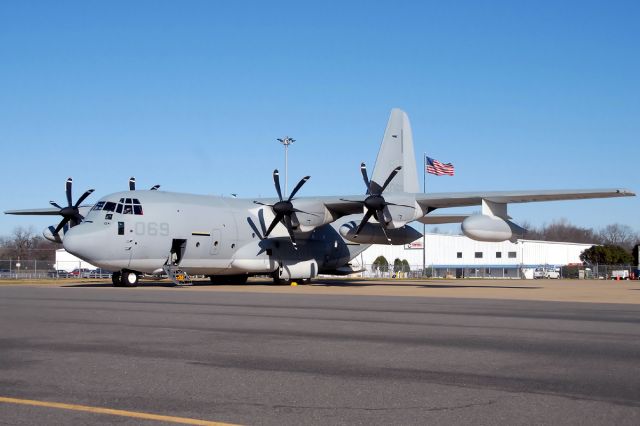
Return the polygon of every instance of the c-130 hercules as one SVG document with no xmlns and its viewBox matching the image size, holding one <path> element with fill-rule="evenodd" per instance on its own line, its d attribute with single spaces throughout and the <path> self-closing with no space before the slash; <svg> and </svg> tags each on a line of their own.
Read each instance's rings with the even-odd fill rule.
<svg viewBox="0 0 640 426">
<path fill-rule="evenodd" d="M 360 166 L 366 189 L 365 195 L 295 197 L 309 176 L 301 180 L 286 199 L 282 196 L 278 171 L 273 174 L 278 199 L 245 199 L 158 191 L 157 185 L 149 190 L 135 190 L 135 183 L 130 182 L 130 190 L 107 195 L 92 206 L 80 205 L 94 190 L 86 191 L 76 203 L 72 204 L 71 179 L 67 181 L 67 207 L 50 202 L 55 208 L 31 210 L 15 210 L 4 212 L 9 214 L 62 215 L 63 219 L 57 227 L 48 227 L 43 234 L 47 239 L 62 243 L 67 251 L 92 264 L 113 272 L 112 278 L 115 286 L 136 286 L 141 273 L 158 274 L 165 273 L 178 285 L 187 274 L 208 275 L 214 283 L 243 283 L 248 276 L 270 274 L 276 282 L 315 278 L 319 273 L 344 275 L 359 272 L 349 262 L 372 244 L 407 244 L 422 236 L 408 224 L 413 221 L 429 224 L 460 223 L 465 235 L 478 241 L 503 241 L 520 237 L 526 231 L 511 222 L 507 212 L 507 203 L 635 196 L 632 192 L 622 189 L 522 191 L 420 194 L 410 123 L 405 112 L 393 108 L 370 180 L 364 162 Z M 481 214 L 459 215 L 434 215 L 434 209 L 481 205 Z"/>
</svg>

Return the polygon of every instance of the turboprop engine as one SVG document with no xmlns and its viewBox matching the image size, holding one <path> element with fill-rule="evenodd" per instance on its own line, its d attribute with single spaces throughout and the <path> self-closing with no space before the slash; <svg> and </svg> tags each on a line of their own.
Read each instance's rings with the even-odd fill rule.
<svg viewBox="0 0 640 426">
<path fill-rule="evenodd" d="M 499 217 L 481 214 L 473 214 L 462 221 L 461 228 L 464 235 L 474 240 L 489 242 L 500 242 L 508 240 L 514 241 L 523 237 L 526 232 L 525 229 L 508 220 L 503 219 Z"/>
<path fill-rule="evenodd" d="M 381 224 L 368 223 L 361 227 L 358 233 L 358 225 L 354 220 L 341 226 L 339 229 L 340 234 L 349 241 L 361 244 L 391 244 L 395 245 L 408 244 L 420 238 L 422 234 L 413 228 L 408 226 L 404 226 L 399 228 L 384 230 Z"/>
<path fill-rule="evenodd" d="M 383 214 L 387 229 L 398 229 L 403 227 L 408 223 L 424 216 L 425 212 L 421 208 L 415 200 L 415 197 L 408 197 L 402 194 L 390 194 L 385 196 L 386 201 L 388 201 L 388 205 L 384 207 Z"/>
<path fill-rule="evenodd" d="M 292 223 L 294 227 L 301 232 L 310 232 L 315 228 L 330 223 L 336 219 L 321 201 L 313 200 L 295 200 L 294 203 L 296 210 L 292 215 Z"/>
</svg>

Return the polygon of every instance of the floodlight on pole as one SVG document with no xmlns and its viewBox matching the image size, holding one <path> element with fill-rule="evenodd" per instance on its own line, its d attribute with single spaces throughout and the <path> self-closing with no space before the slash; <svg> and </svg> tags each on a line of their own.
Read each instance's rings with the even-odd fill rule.
<svg viewBox="0 0 640 426">
<path fill-rule="evenodd" d="M 288 193 L 288 146 L 294 143 L 295 139 L 286 136 L 283 138 L 278 138 L 277 140 L 284 145 L 285 151 L 285 185 L 284 196 L 286 197 Z"/>
</svg>

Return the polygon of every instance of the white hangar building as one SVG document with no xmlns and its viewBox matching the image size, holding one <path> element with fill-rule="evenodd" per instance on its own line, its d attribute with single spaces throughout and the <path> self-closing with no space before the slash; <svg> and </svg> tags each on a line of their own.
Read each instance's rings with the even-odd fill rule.
<svg viewBox="0 0 640 426">
<path fill-rule="evenodd" d="M 458 278 L 533 278 L 533 271 L 538 267 L 545 267 L 549 268 L 581 263 L 579 255 L 593 244 L 585 244 L 528 240 L 521 239 L 514 243 L 509 241 L 501 242 L 480 242 L 461 235 L 425 234 L 426 248 L 424 252 L 424 263 L 428 275 L 435 277 L 454 276 Z M 367 269 L 363 276 L 375 276 L 371 266 L 378 256 L 385 256 L 391 268 L 395 259 L 407 260 L 412 271 L 421 271 L 423 267 L 423 242 L 422 238 L 410 244 L 404 245 L 373 245 L 353 261 Z"/>
</svg>

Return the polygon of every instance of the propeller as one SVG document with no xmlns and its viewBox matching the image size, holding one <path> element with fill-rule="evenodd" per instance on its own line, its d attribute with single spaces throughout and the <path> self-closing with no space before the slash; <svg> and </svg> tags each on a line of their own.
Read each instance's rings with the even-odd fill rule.
<svg viewBox="0 0 640 426">
<path fill-rule="evenodd" d="M 366 194 L 369 196 L 362 201 L 358 200 L 350 200 L 340 199 L 343 201 L 358 203 L 363 205 L 366 209 L 364 216 L 359 225 L 355 233 L 356 237 L 362 230 L 369 220 L 373 217 L 380 223 L 384 234 L 388 241 L 391 241 L 386 232 L 386 222 L 384 218 L 384 208 L 387 206 L 401 206 L 415 208 L 411 206 L 387 202 L 381 194 L 387 187 L 402 168 L 402 166 L 396 167 L 389 175 L 382 186 L 368 178 L 366 164 L 363 162 L 360 167 L 362 176 L 367 189 Z"/>
<path fill-rule="evenodd" d="M 270 207 L 275 215 L 273 220 L 267 229 L 264 235 L 266 239 L 279 222 L 285 226 L 289 234 L 292 244 L 296 247 L 296 242 L 294 234 L 294 229 L 292 221 L 292 215 L 297 212 L 315 215 L 295 208 L 292 203 L 293 198 L 303 185 L 309 180 L 310 176 L 306 176 L 301 179 L 295 187 L 287 199 L 283 199 L 280 184 L 279 173 L 277 169 L 273 171 L 273 178 L 279 201 L 274 204 L 267 204 L 256 201 L 253 203 L 260 205 Z"/>
<path fill-rule="evenodd" d="M 135 177 L 131 177 L 129 180 L 129 190 L 131 191 L 135 191 L 136 189 L 136 181 Z M 149 189 L 151 190 L 158 190 L 160 187 L 160 185 L 154 185 L 154 186 Z"/>
<path fill-rule="evenodd" d="M 79 212 L 79 206 L 86 198 L 94 192 L 94 189 L 90 189 L 83 193 L 74 205 L 72 198 L 72 185 L 73 181 L 71 177 L 67 179 L 65 189 L 67 201 L 67 206 L 63 207 L 54 201 L 50 201 L 51 205 L 59 209 L 59 214 L 64 217 L 52 233 L 57 234 L 69 222 L 71 227 L 75 226 L 81 222 L 84 218 Z"/>
</svg>

